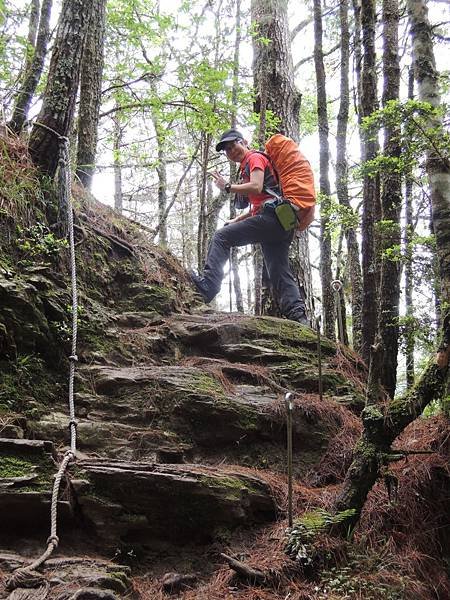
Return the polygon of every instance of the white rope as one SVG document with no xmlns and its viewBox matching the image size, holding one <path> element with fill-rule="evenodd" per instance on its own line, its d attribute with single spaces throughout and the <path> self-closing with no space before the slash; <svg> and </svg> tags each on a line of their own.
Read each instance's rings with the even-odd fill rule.
<svg viewBox="0 0 450 600">
<path fill-rule="evenodd" d="M 57 535 L 57 513 L 60 484 L 70 461 L 74 460 L 76 456 L 76 436 L 77 422 L 75 418 L 74 385 L 75 366 L 78 359 L 76 354 L 77 346 L 77 326 L 78 306 L 74 235 L 72 197 L 71 192 L 71 175 L 70 164 L 69 141 L 67 137 L 60 136 L 54 132 L 58 136 L 60 143 L 59 172 L 59 196 L 60 208 L 67 210 L 67 216 L 71 269 L 72 303 L 72 346 L 69 358 L 69 383 L 68 400 L 69 408 L 70 450 L 65 453 L 54 481 L 51 504 L 51 526 L 50 535 L 47 541 L 47 548 L 42 555 L 29 565 L 15 570 L 7 584 L 8 589 L 14 589 L 19 586 L 26 587 L 28 576 L 36 576 L 32 572 L 40 566 L 48 559 L 59 544 L 59 539 Z"/>
</svg>

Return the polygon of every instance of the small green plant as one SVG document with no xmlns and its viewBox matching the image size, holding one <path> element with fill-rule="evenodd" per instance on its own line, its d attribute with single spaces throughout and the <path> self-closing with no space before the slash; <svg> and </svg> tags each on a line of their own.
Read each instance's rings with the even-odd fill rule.
<svg viewBox="0 0 450 600">
<path fill-rule="evenodd" d="M 43 360 L 34 355 L 20 355 L 12 362 L 4 365 L 0 365 L 0 405 L 9 410 L 14 409 L 21 400 L 23 394 L 28 390 L 32 388 L 35 377 L 40 374 L 43 366 Z"/>
<path fill-rule="evenodd" d="M 303 516 L 296 520 L 293 526 L 288 533 L 288 539 L 285 550 L 288 555 L 300 561 L 305 565 L 310 564 L 312 560 L 308 547 L 309 544 L 313 543 L 317 535 L 329 531 L 333 525 L 337 525 L 343 523 L 355 514 L 355 509 L 346 510 L 333 515 L 322 509 L 318 509 L 313 511 L 305 513 Z"/>
<path fill-rule="evenodd" d="M 17 248 L 24 254 L 27 259 L 39 257 L 48 258 L 53 258 L 60 254 L 61 250 L 68 247 L 68 241 L 64 238 L 56 238 L 54 234 L 49 230 L 47 226 L 39 222 L 30 227 L 22 229 L 18 226 L 18 232 L 19 236 L 16 241 Z"/>
</svg>

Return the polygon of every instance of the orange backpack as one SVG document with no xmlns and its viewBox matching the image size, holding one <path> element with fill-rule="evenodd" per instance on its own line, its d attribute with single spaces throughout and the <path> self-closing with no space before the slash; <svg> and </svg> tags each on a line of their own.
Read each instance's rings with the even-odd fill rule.
<svg viewBox="0 0 450 600">
<path fill-rule="evenodd" d="M 305 230 L 314 219 L 314 210 L 316 198 L 313 173 L 309 162 L 301 152 L 297 144 L 292 139 L 280 134 L 275 134 L 265 143 L 265 150 L 272 163 L 278 175 L 283 198 L 288 199 L 296 212 L 298 224 L 297 229 L 301 231 Z"/>
</svg>

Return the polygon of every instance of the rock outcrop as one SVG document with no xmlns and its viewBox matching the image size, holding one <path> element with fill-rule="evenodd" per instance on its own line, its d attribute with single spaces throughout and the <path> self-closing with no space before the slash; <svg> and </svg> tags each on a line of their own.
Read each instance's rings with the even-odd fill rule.
<svg viewBox="0 0 450 600">
<path fill-rule="evenodd" d="M 317 466 L 345 429 L 353 440 L 360 429 L 355 415 L 361 407 L 364 369 L 353 354 L 322 339 L 324 400 L 318 401 L 318 366 L 314 331 L 283 319 L 208 312 L 197 305 L 184 270 L 172 256 L 149 243 L 139 227 L 85 198 L 76 210 L 76 233 L 80 307 L 78 363 L 76 375 L 77 460 L 70 465 L 61 487 L 58 509 L 61 543 L 56 556 L 46 563 L 52 575 L 40 592 L 42 598 L 113 598 L 128 593 L 128 570 L 98 560 L 98 556 L 126 556 L 125 547 L 144 554 L 156 544 L 208 543 L 230 531 L 272 521 L 284 511 L 279 490 L 274 487 L 274 474 L 282 480 L 286 470 L 284 393 L 296 391 L 293 416 L 294 474 L 300 477 Z M 45 220 L 49 207 L 22 227 L 21 243 L 11 232 L 0 256 L 0 369 L 0 531 L 4 532 L 0 544 L 0 569 L 4 574 L 24 561 L 12 552 L 28 555 L 49 530 L 49 506 L 56 465 L 69 440 L 66 392 L 71 314 L 66 248 L 55 238 L 48 238 L 56 251 L 27 255 L 29 246 L 24 243 L 38 219 Z M 342 470 L 350 459 L 348 448 L 342 448 Z M 95 560 L 72 556 L 91 552 Z"/>
</svg>

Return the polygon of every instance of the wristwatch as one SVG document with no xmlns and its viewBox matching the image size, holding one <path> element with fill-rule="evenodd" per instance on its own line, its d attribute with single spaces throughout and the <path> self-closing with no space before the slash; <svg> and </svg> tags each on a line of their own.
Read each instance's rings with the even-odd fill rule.
<svg viewBox="0 0 450 600">
<path fill-rule="evenodd" d="M 231 185 L 233 185 L 229 182 L 227 183 L 226 183 L 224 187 L 224 190 L 228 195 L 231 191 Z"/>
</svg>

